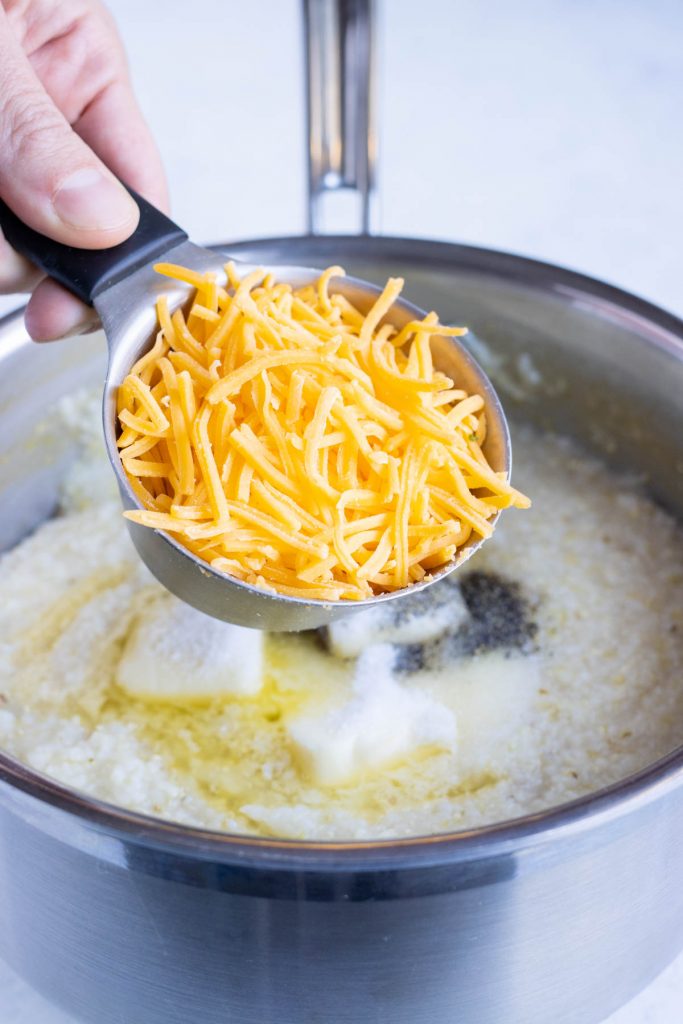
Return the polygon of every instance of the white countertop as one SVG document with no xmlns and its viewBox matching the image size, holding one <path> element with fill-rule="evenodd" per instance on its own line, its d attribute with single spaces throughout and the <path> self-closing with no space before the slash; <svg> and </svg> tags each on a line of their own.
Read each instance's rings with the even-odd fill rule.
<svg viewBox="0 0 683 1024">
<path fill-rule="evenodd" d="M 457 0 L 384 0 L 381 13 L 381 68 L 379 97 L 381 226 L 385 233 L 458 240 L 516 251 L 566 265 L 611 281 L 683 315 L 683 275 L 681 271 L 683 138 L 680 117 L 683 101 L 683 6 L 676 0 L 645 4 L 638 0 Z M 302 52 L 299 0 L 262 0 L 258 3 L 206 0 L 189 8 L 185 0 L 108 0 L 125 39 L 139 96 L 159 141 L 168 169 L 176 219 L 200 242 L 301 233 L 305 222 L 305 168 Z M 647 989 L 607 1024 L 679 1024 L 683 999 L 683 956 Z M 48 1007 L 0 963 L 0 1021 L 4 1024 L 69 1024 L 67 1018 Z M 10 300 L 0 300 L 0 312 L 10 307 Z"/>
</svg>

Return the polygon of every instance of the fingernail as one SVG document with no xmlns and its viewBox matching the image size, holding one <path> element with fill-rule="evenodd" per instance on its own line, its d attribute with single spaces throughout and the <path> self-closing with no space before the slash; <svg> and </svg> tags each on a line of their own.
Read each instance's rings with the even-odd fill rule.
<svg viewBox="0 0 683 1024">
<path fill-rule="evenodd" d="M 60 219 L 69 226 L 84 230 L 109 230 L 119 228 L 127 223 L 132 222 L 136 212 L 136 205 L 133 200 L 120 185 L 94 168 L 83 168 L 69 175 L 63 182 L 53 198 L 53 206 Z"/>
</svg>

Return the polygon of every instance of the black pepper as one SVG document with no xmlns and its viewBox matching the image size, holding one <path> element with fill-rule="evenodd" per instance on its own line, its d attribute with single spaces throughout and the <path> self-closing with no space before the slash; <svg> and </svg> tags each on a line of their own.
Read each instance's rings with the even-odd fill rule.
<svg viewBox="0 0 683 1024">
<path fill-rule="evenodd" d="M 470 614 L 471 619 L 458 634 L 462 644 L 463 654 L 475 654 L 499 649 L 528 650 L 538 631 L 537 625 L 533 618 L 530 603 L 525 596 L 519 583 L 492 572 L 474 571 L 461 577 L 459 581 L 461 593 Z"/>
</svg>

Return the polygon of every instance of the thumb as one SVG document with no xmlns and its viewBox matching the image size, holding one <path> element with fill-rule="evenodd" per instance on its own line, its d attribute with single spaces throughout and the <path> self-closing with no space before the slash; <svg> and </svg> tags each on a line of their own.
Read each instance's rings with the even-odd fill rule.
<svg viewBox="0 0 683 1024">
<path fill-rule="evenodd" d="M 136 226 L 139 215 L 138 207 L 124 188 L 71 128 L 42 87 L 9 26 L 0 4 L 0 195 L 21 219 L 32 228 L 60 242 L 82 248 L 95 249 L 117 244 L 129 236 Z"/>
</svg>

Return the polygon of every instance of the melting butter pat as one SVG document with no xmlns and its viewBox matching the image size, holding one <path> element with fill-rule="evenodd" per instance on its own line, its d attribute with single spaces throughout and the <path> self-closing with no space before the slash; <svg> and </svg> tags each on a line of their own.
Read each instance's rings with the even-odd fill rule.
<svg viewBox="0 0 683 1024">
<path fill-rule="evenodd" d="M 395 651 L 390 645 L 380 644 L 368 648 L 357 661 L 350 699 L 341 705 L 327 706 L 316 713 L 305 712 L 286 721 L 285 726 L 296 756 L 305 773 L 318 785 L 343 785 L 366 773 L 405 759 L 420 749 L 432 747 L 454 749 L 456 740 L 456 721 L 453 712 L 435 699 L 413 687 L 409 688 L 395 680 L 393 669 Z"/>
<path fill-rule="evenodd" d="M 435 687 L 437 696 L 448 696 L 448 704 L 455 712 L 459 727 L 459 761 L 463 771 L 484 771 L 492 764 L 500 761 L 507 744 L 532 720 L 541 681 L 540 659 L 535 656 L 524 656 L 504 651 L 494 651 L 464 660 L 445 673 L 440 687 Z"/>
<path fill-rule="evenodd" d="M 248 696 L 256 694 L 261 688 L 263 677 L 263 634 L 259 631 L 231 625 L 203 614 L 170 596 L 165 595 L 151 600 L 140 613 L 128 638 L 118 667 L 116 679 L 119 686 L 133 696 L 160 701 L 199 701 L 222 696 Z"/>
</svg>

